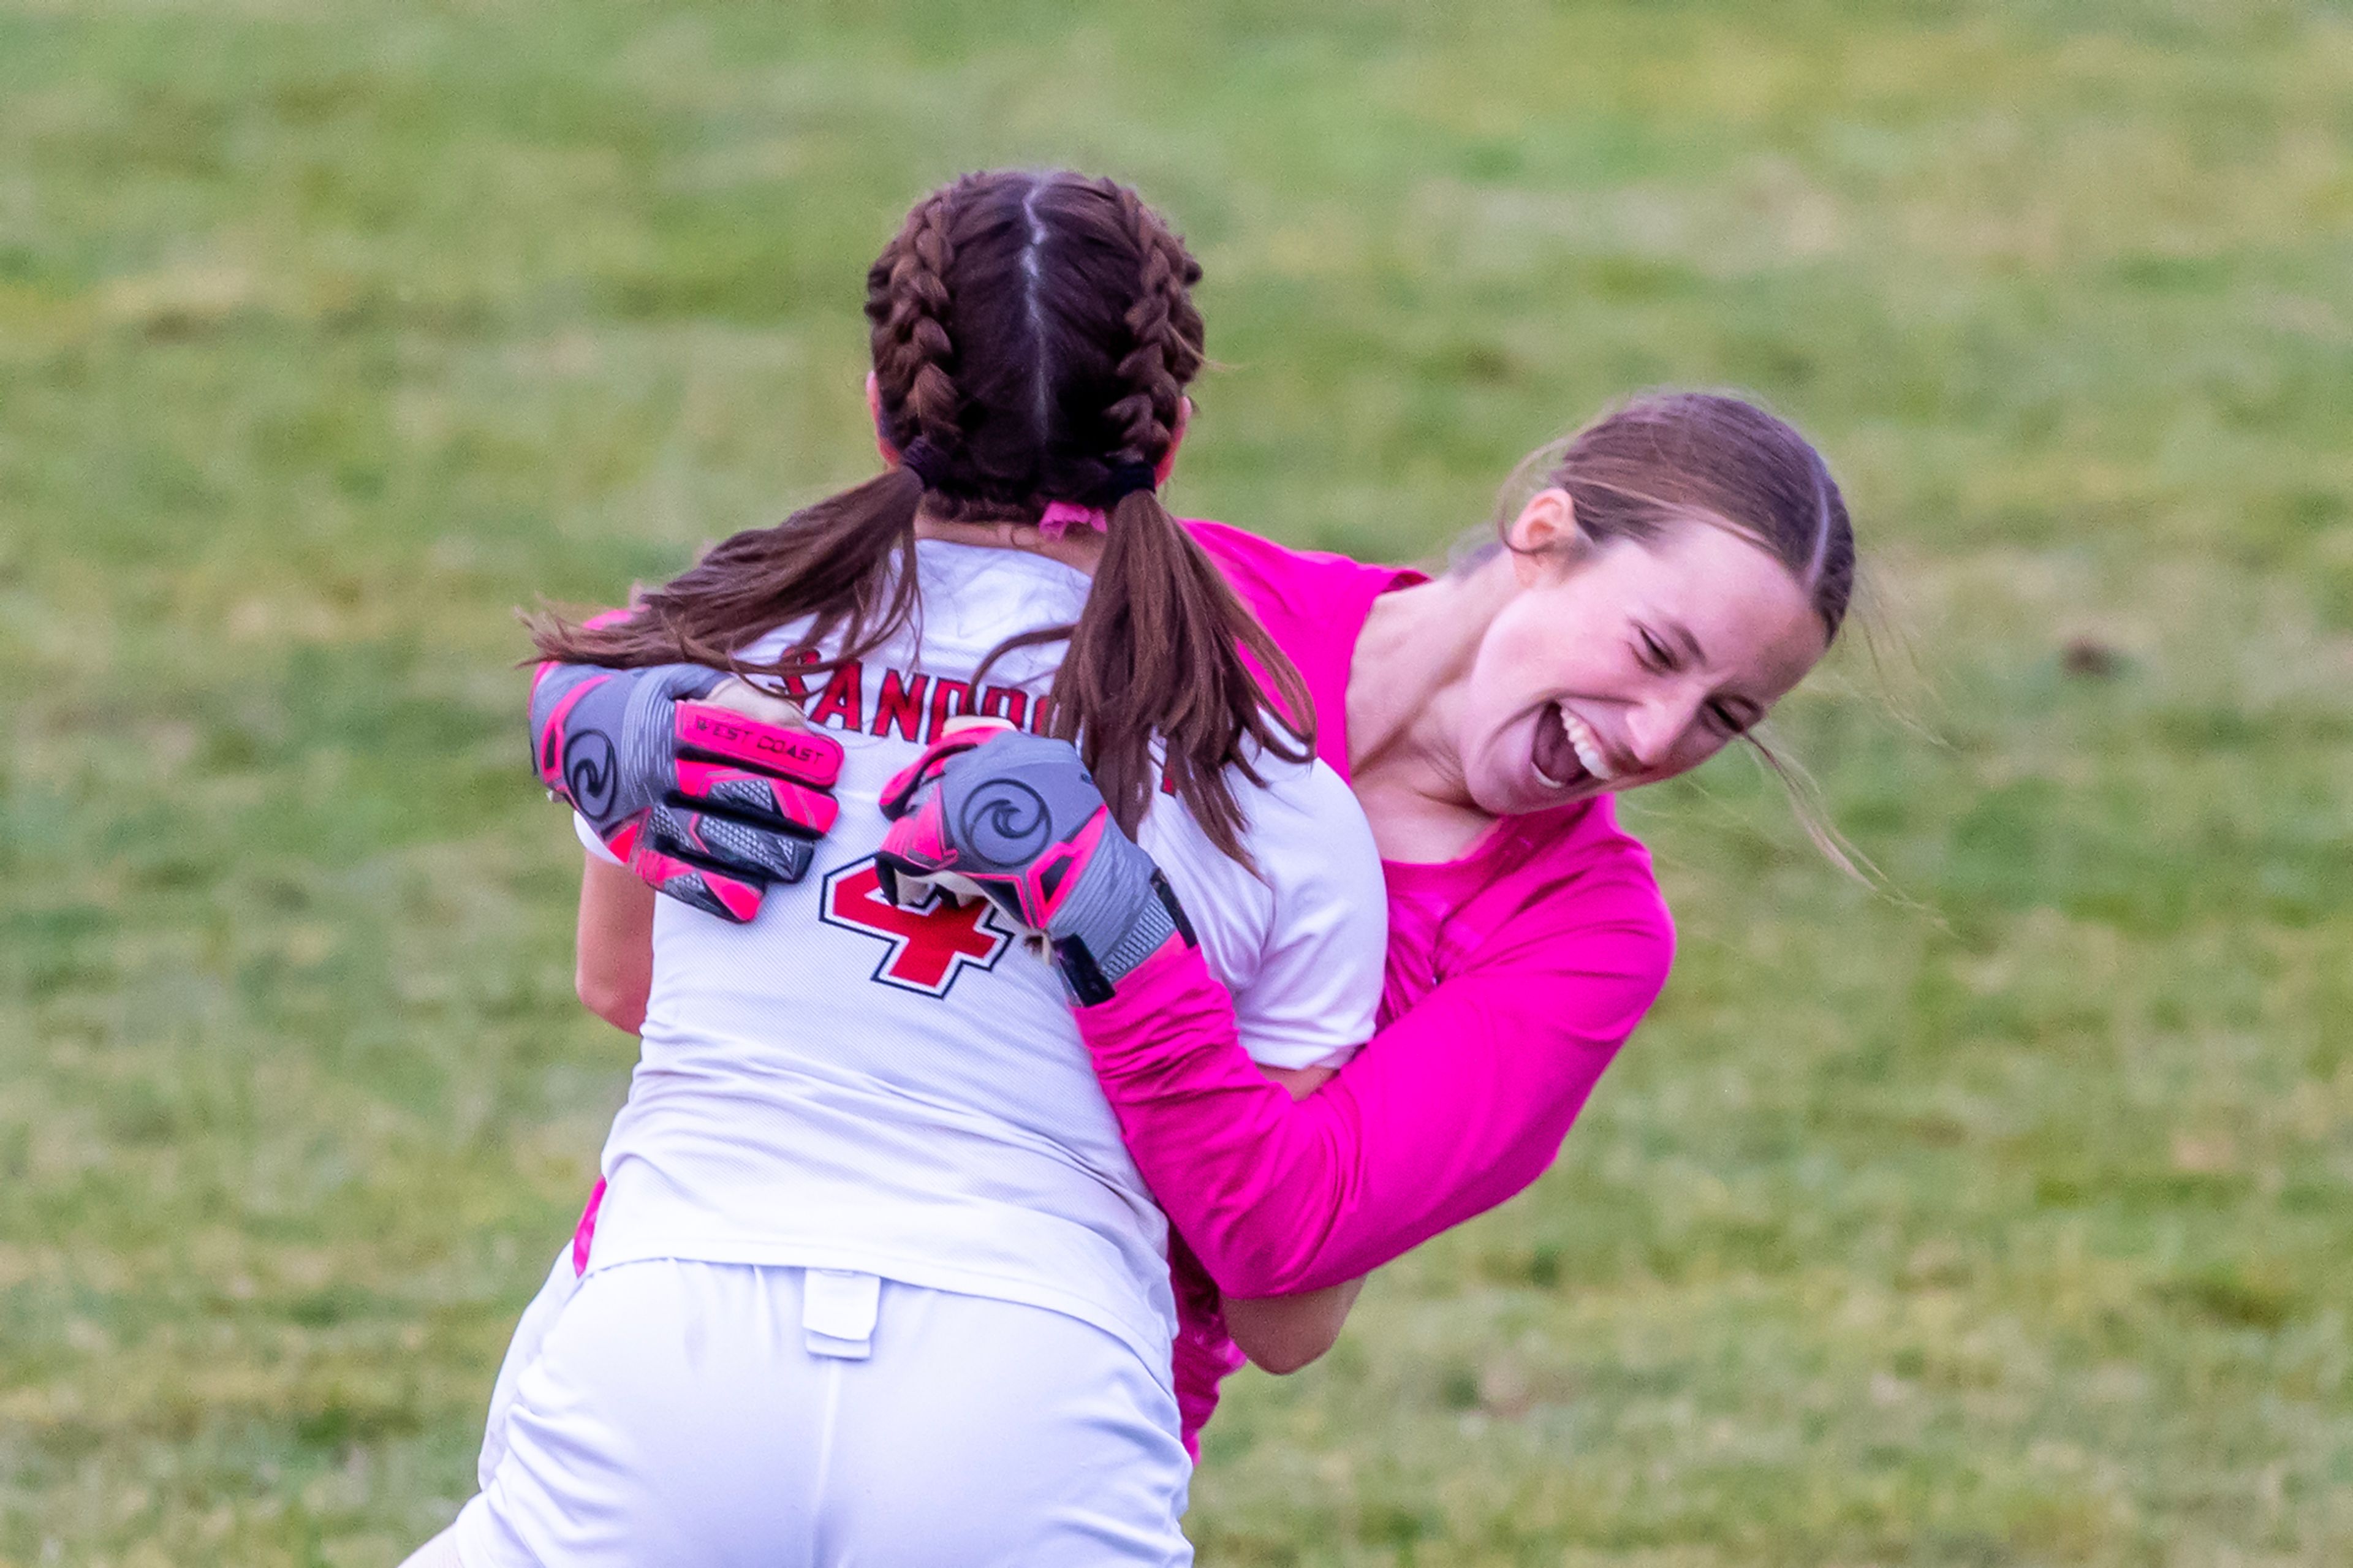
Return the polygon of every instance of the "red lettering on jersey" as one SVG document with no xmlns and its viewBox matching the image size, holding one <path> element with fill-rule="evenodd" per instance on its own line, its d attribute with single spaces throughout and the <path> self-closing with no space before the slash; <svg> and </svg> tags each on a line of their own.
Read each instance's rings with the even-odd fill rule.
<svg viewBox="0 0 2353 1568">
<path fill-rule="evenodd" d="M 883 737 L 896 727 L 906 741 L 918 742 L 923 724 L 923 700 L 929 678 L 919 674 L 902 680 L 902 672 L 896 669 L 885 669 L 871 734 Z"/>
<path fill-rule="evenodd" d="M 1050 735 L 1053 717 L 1053 705 L 1050 695 L 1040 695 L 1032 705 L 1029 726 L 1031 732 L 1043 736 Z"/>
<path fill-rule="evenodd" d="M 780 669 L 775 678 L 781 685 L 786 694 L 797 701 L 806 703 L 808 698 L 807 683 L 803 677 L 787 669 Z M 804 666 L 818 662 L 820 656 L 814 648 L 803 648 L 786 656 L 780 664 Z"/>
<path fill-rule="evenodd" d="M 826 876 L 819 915 L 827 923 L 851 929 L 886 942 L 890 948 L 871 978 L 880 983 L 935 996 L 946 996 L 958 975 L 968 968 L 992 969 L 1018 932 L 1005 925 L 996 907 L 984 901 L 963 905 L 936 891 L 927 905 L 911 910 L 894 906 L 883 898 L 871 858 L 839 868 Z"/>
<path fill-rule="evenodd" d="M 1029 700 L 1026 693 L 1014 689 L 992 686 L 986 689 L 976 710 L 981 715 L 1004 718 L 1018 730 L 1022 727 L 1028 715 Z"/>
<path fill-rule="evenodd" d="M 855 732 L 862 728 L 862 665 L 853 662 L 839 668 L 828 682 L 816 707 L 808 716 L 812 727 L 832 722 L 839 728 Z"/>
<path fill-rule="evenodd" d="M 970 683 L 940 678 L 934 680 L 933 694 L 923 739 L 926 744 L 936 739 L 950 720 L 967 711 L 970 705 Z"/>
</svg>

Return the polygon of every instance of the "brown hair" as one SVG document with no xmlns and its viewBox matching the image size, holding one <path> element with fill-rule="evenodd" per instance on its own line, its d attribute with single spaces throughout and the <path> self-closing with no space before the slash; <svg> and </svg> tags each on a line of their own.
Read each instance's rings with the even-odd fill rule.
<svg viewBox="0 0 2353 1568">
<path fill-rule="evenodd" d="M 1679 521 L 1700 521 L 1741 535 L 1782 563 L 1805 592 L 1833 642 L 1844 621 L 1854 583 L 1856 551 L 1845 501 L 1820 453 L 1793 426 L 1744 398 L 1718 393 L 1661 392 L 1635 397 L 1523 464 L 1523 472 L 1542 471 L 1542 485 L 1568 492 L 1580 534 L 1596 544 L 1626 538 L 1648 542 Z M 1508 531 L 1512 517 L 1500 517 L 1499 527 Z"/>
<path fill-rule="evenodd" d="M 1069 173 L 996 171 L 964 176 L 919 202 L 869 272 L 866 306 L 883 437 L 904 456 L 897 467 L 767 527 L 733 535 L 610 627 L 543 616 L 531 627 L 541 658 L 627 667 L 688 660 L 758 675 L 808 671 L 807 655 L 838 633 L 841 650 L 819 668 L 856 661 L 906 625 L 917 611 L 913 553 L 917 510 L 941 520 L 1037 521 L 1050 500 L 1107 508 L 1107 545 L 1076 625 L 1016 638 L 1006 646 L 1070 638 L 1051 690 L 1051 733 L 1076 742 L 1119 822 L 1133 834 L 1150 803 L 1155 740 L 1172 789 L 1222 851 L 1245 863 L 1242 815 L 1223 774 L 1230 764 L 1256 782 L 1255 751 L 1296 762 L 1312 756 L 1312 705 L 1296 669 L 1155 495 L 1154 470 L 1176 444 L 1184 388 L 1203 364 L 1203 324 L 1189 295 L 1201 269 L 1169 226 L 1128 187 Z M 740 666 L 737 651 L 765 631 L 806 616 L 812 626 L 775 665 Z M 1272 716 L 1245 656 L 1267 671 L 1274 698 L 1300 732 Z"/>
</svg>

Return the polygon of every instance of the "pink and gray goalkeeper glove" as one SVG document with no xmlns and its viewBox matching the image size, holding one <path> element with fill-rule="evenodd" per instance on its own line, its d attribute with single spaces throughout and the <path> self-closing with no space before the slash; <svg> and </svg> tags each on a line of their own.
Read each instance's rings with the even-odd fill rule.
<svg viewBox="0 0 2353 1568">
<path fill-rule="evenodd" d="M 987 898 L 1015 921 L 1047 937 L 1067 987 L 1082 1005 L 1109 1000 L 1125 977 L 1171 944 L 1197 945 L 1189 921 L 1156 863 L 1119 827 L 1073 745 L 1004 728 L 975 725 L 941 739 L 885 787 L 881 808 L 893 821 L 876 859 L 881 890 L 893 904 L 921 904 L 933 888 Z"/>
<path fill-rule="evenodd" d="M 700 700 L 728 678 L 721 671 L 691 663 L 619 669 L 548 662 L 539 667 L 530 701 L 534 769 L 552 793 L 579 812 L 612 852 L 657 890 L 733 922 L 752 921 L 769 885 L 797 881 L 809 868 L 817 841 L 832 826 L 839 808 L 831 792 L 841 767 L 842 749 L 828 736 L 762 721 Z"/>
</svg>

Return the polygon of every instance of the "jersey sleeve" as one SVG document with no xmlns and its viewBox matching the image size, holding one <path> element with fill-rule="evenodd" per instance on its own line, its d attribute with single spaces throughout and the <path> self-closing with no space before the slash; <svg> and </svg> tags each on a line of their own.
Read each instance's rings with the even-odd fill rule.
<svg viewBox="0 0 2353 1568">
<path fill-rule="evenodd" d="M 617 867 L 625 866 L 624 862 L 604 843 L 585 817 L 575 812 L 573 817 L 575 834 L 586 852 L 591 856 Z"/>
<path fill-rule="evenodd" d="M 1291 1068 L 1343 1065 L 1370 1035 L 1380 994 L 1387 942 L 1387 901 L 1378 855 L 1364 816 L 1347 787 L 1327 765 L 1318 762 L 1278 781 L 1254 804 L 1249 846 L 1271 898 L 1264 946 L 1252 981 L 1235 1003 L 1235 1026 L 1244 1051 L 1260 1065 Z"/>
<path fill-rule="evenodd" d="M 1672 957 L 1672 925 L 1646 876 L 1616 888 L 1584 889 L 1527 907 L 1485 942 L 1469 962 L 1377 1033 L 1347 1068 L 1299 1101 L 1258 1072 L 1239 1047 L 1232 1003 L 1196 952 L 1187 952 L 1133 978 L 1110 1002 L 1077 1010 L 1081 1028 L 1131 1153 L 1173 1223 L 1221 1289 L 1240 1298 L 1291 1294 L 1355 1279 L 1523 1190 L 1547 1168 L 1603 1070 L 1657 996 Z"/>
</svg>

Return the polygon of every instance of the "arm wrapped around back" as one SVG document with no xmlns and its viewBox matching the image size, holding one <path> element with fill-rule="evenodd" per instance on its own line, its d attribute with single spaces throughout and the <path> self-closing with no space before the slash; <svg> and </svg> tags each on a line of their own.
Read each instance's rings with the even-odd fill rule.
<svg viewBox="0 0 2353 1568">
<path fill-rule="evenodd" d="M 1672 958 L 1672 931 L 1646 868 L 1568 885 L 1511 915 L 1451 973 L 1381 1029 L 1342 1073 L 1298 1101 L 1261 1074 L 1236 1043 L 1231 1000 L 1194 952 L 1172 953 L 1134 976 L 1111 1000 L 1075 1011 L 1130 1152 L 1177 1229 L 1226 1294 L 1253 1298 L 1316 1289 L 1356 1278 L 1523 1190 L 1548 1167 L 1597 1080 L 1658 994 Z"/>
</svg>

